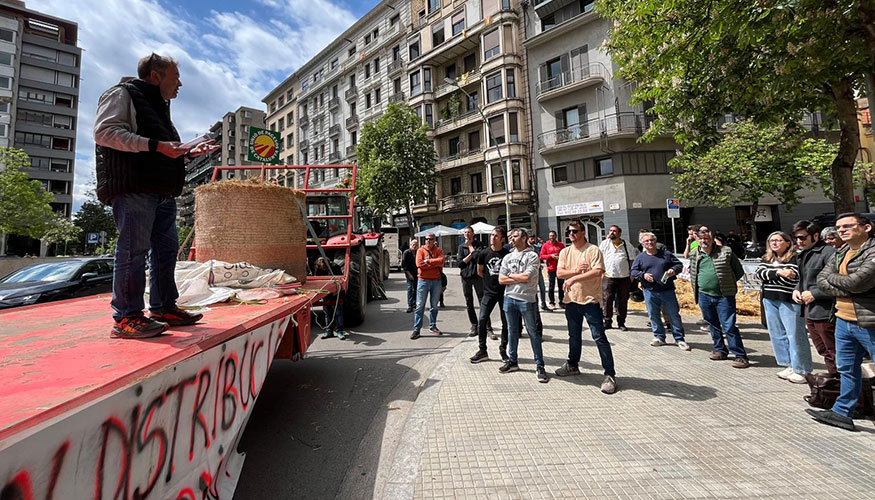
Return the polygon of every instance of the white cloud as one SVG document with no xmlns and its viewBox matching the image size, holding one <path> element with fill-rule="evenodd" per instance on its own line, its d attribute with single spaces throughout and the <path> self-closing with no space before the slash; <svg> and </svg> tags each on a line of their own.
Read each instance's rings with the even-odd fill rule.
<svg viewBox="0 0 875 500">
<path fill-rule="evenodd" d="M 154 0 L 28 0 L 28 8 L 76 22 L 79 28 L 79 46 L 83 49 L 79 108 L 74 210 L 82 204 L 94 168 L 94 145 L 92 135 L 97 100 L 102 92 L 117 83 L 122 76 L 135 75 L 137 60 L 152 51 L 174 57 L 180 64 L 182 86 L 178 98 L 171 103 L 174 122 L 184 140 L 205 131 L 226 113 L 240 106 L 263 108 L 261 98 L 298 67 L 321 50 L 357 19 L 353 14 L 324 0 L 259 0 L 260 4 L 271 9 L 268 23 L 237 11 L 188 12 L 182 7 L 169 8 Z"/>
</svg>

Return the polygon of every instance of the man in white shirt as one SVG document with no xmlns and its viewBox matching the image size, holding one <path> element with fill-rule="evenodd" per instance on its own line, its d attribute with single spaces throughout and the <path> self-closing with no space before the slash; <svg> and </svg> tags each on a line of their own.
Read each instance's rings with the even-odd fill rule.
<svg viewBox="0 0 875 500">
<path fill-rule="evenodd" d="M 625 325 L 627 314 L 627 307 L 631 289 L 632 280 L 630 272 L 632 263 L 637 255 L 637 249 L 621 238 L 622 231 L 617 225 L 611 225 L 605 238 L 598 247 L 603 255 L 605 266 L 605 272 L 602 282 L 604 301 L 603 311 L 605 329 L 612 329 L 612 321 L 614 301 L 616 301 L 618 330 L 628 331 Z"/>
</svg>

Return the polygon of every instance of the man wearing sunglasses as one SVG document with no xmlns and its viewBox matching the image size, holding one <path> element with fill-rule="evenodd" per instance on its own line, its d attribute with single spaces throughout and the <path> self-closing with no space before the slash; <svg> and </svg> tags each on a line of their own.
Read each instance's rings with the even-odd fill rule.
<svg viewBox="0 0 875 500">
<path fill-rule="evenodd" d="M 728 246 L 716 245 L 709 227 L 701 226 L 698 233 L 699 248 L 690 254 L 690 274 L 694 300 L 699 306 L 713 340 L 713 350 L 708 358 L 717 361 L 727 359 L 730 351 L 735 357 L 731 366 L 742 369 L 749 367 L 749 362 L 736 321 L 736 307 L 737 281 L 744 276 L 744 270 L 740 262 Z M 729 345 L 728 350 L 723 337 L 724 331 Z"/>
<path fill-rule="evenodd" d="M 823 357 L 829 373 L 838 378 L 835 359 L 835 325 L 830 320 L 835 298 L 821 291 L 816 282 L 818 274 L 822 271 L 828 260 L 834 256 L 835 249 L 821 241 L 820 236 L 821 228 L 815 223 L 805 220 L 800 220 L 793 225 L 792 232 L 796 245 L 802 250 L 797 259 L 800 278 L 796 289 L 793 293 L 793 299 L 796 303 L 801 304 L 809 336 L 817 351 Z"/>
<path fill-rule="evenodd" d="M 809 414 L 822 423 L 854 431 L 853 417 L 862 388 L 862 359 L 866 352 L 875 360 L 875 239 L 871 235 L 874 226 L 867 218 L 857 213 L 846 213 L 838 216 L 836 223 L 839 235 L 846 245 L 829 259 L 817 279 L 817 284 L 821 291 L 836 298 L 835 309 L 836 324 L 835 331 L 837 369 L 841 380 L 840 393 L 831 410 L 805 409 Z"/>
<path fill-rule="evenodd" d="M 178 293 L 174 276 L 178 246 L 175 197 L 181 194 L 184 182 L 186 159 L 208 153 L 218 147 L 207 141 L 190 150 L 182 147 L 170 115 L 170 100 L 176 98 L 181 84 L 178 65 L 174 59 L 153 54 L 138 61 L 138 79 L 127 77 L 99 97 L 95 126 L 97 194 L 100 202 L 112 206 L 113 216 L 119 234 L 115 254 L 112 306 L 114 323 L 111 335 L 118 338 L 140 339 L 159 335 L 170 326 L 191 325 L 201 319 L 202 314 L 192 314 L 177 308 Z M 145 267 L 147 254 L 150 260 L 150 317 L 144 316 Z"/>
<path fill-rule="evenodd" d="M 430 299 L 429 318 L 429 330 L 434 335 L 442 335 L 436 324 L 438 313 L 438 303 L 440 298 L 442 286 L 442 273 L 445 257 L 443 251 L 436 243 L 436 238 L 434 234 L 428 233 L 425 238 L 425 246 L 418 248 L 416 255 L 416 264 L 418 269 L 417 302 L 414 318 L 413 332 L 409 338 L 416 339 L 420 337 L 426 301 Z"/>
<path fill-rule="evenodd" d="M 608 394 L 616 392 L 617 388 L 612 350 L 604 330 L 604 318 L 601 307 L 603 297 L 601 284 L 605 268 L 603 257 L 598 247 L 587 242 L 583 228 L 583 223 L 578 220 L 570 223 L 568 227 L 568 235 L 572 244 L 561 251 L 558 259 L 557 275 L 564 280 L 566 304 L 565 313 L 569 334 L 569 352 L 567 362 L 554 372 L 560 377 L 580 375 L 579 362 L 581 357 L 583 321 L 585 318 L 598 349 L 605 377 L 601 386 L 601 392 Z"/>
</svg>

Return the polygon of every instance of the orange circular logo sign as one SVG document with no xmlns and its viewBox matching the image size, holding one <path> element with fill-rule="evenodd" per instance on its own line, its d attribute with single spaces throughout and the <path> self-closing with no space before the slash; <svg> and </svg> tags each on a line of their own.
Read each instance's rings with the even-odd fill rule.
<svg viewBox="0 0 875 500">
<path fill-rule="evenodd" d="M 255 161 L 269 163 L 277 159 L 279 155 L 279 146 L 273 134 L 268 131 L 259 129 L 252 134 L 250 138 L 249 155 L 251 161 Z"/>
</svg>

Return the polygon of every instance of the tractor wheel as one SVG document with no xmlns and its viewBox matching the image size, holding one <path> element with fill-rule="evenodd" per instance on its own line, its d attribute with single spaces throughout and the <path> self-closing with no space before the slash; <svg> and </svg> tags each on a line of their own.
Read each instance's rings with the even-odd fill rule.
<svg viewBox="0 0 875 500">
<path fill-rule="evenodd" d="M 348 284 L 343 303 L 343 308 L 344 326 L 354 327 L 359 325 L 364 321 L 366 308 L 368 300 L 368 281 L 366 259 L 364 250 L 361 245 L 350 249 L 350 268 L 348 274 Z"/>
</svg>

